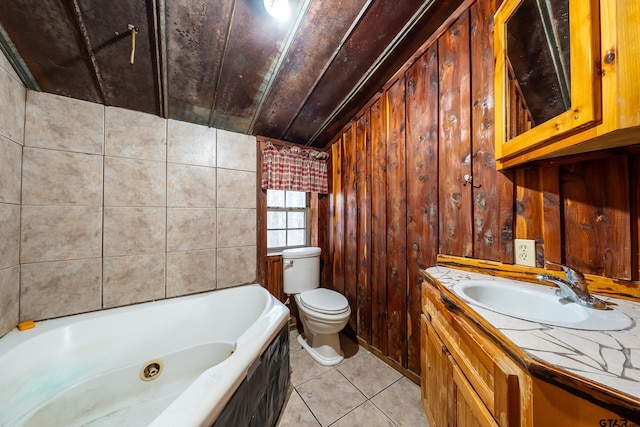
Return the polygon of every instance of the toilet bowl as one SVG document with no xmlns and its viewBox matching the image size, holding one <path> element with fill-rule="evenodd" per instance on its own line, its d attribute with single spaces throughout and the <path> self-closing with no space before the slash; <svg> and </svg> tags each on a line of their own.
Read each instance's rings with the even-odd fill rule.
<svg viewBox="0 0 640 427">
<path fill-rule="evenodd" d="M 294 295 L 304 330 L 304 334 L 298 336 L 298 343 L 319 363 L 326 366 L 338 364 L 344 359 L 344 354 L 340 346 L 339 333 L 346 325 L 351 314 L 351 310 L 345 297 L 337 292 L 323 288 L 319 288 Z"/>
<path fill-rule="evenodd" d="M 304 331 L 297 339 L 300 344 L 318 363 L 329 366 L 339 363 L 345 358 L 340 346 L 339 333 L 348 322 L 351 312 L 347 299 L 341 294 L 332 290 L 319 287 L 319 260 L 321 252 L 320 248 L 313 247 L 284 250 L 282 254 L 283 260 L 283 274 L 284 290 L 287 295 L 293 295 L 296 303 Z"/>
</svg>

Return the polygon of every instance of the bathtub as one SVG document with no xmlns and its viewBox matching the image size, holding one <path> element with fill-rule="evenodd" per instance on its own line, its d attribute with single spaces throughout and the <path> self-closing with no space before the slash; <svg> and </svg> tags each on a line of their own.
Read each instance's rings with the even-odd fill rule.
<svg viewBox="0 0 640 427">
<path fill-rule="evenodd" d="M 16 328 L 0 339 L 0 426 L 210 426 L 223 415 L 236 423 L 249 411 L 266 412 L 274 423 L 284 399 L 289 379 L 288 338 L 288 309 L 259 285 L 248 285 L 201 294 L 37 322 L 35 328 L 20 332 Z M 260 387 L 272 389 L 263 393 L 268 408 L 257 408 L 257 402 L 247 402 L 247 393 L 241 390 L 254 390 Z"/>
</svg>

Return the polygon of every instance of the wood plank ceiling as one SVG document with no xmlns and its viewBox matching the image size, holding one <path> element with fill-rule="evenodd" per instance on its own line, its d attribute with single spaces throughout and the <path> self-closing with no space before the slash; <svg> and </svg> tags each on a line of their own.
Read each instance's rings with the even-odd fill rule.
<svg viewBox="0 0 640 427">
<path fill-rule="evenodd" d="M 3 0 L 0 4 L 0 46 L 28 88 L 243 133 L 260 135 L 323 148 L 335 135 L 462 1 L 458 0 L 289 0 L 292 13 L 287 22 L 278 22 L 267 14 L 262 0 Z M 134 65 L 130 63 L 132 36 L 127 24 L 137 27 Z"/>
</svg>

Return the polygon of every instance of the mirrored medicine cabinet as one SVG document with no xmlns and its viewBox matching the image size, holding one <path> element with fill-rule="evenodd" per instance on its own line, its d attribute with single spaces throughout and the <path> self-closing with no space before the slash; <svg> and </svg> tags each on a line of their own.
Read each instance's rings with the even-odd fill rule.
<svg viewBox="0 0 640 427">
<path fill-rule="evenodd" d="M 600 117 L 600 93 L 596 73 L 598 57 L 597 15 L 598 7 L 590 0 L 505 0 L 497 12 L 495 18 L 495 39 L 496 67 L 495 72 L 496 156 L 498 160 L 513 156 L 596 123 Z"/>
</svg>

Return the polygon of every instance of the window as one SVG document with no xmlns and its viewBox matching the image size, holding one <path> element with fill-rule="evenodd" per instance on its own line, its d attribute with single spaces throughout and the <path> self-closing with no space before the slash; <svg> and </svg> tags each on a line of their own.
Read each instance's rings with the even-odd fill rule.
<svg viewBox="0 0 640 427">
<path fill-rule="evenodd" d="M 295 247 L 307 246 L 309 239 L 309 198 L 306 192 L 278 190 L 267 190 L 267 250 L 272 251 Z"/>
</svg>

